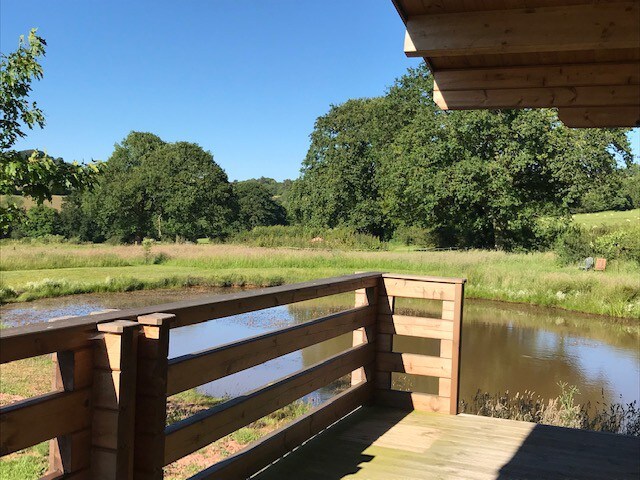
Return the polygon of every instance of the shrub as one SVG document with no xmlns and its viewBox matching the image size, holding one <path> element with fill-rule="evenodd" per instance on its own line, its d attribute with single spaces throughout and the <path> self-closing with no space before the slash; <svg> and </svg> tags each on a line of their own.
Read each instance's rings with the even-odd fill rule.
<svg viewBox="0 0 640 480">
<path fill-rule="evenodd" d="M 60 233 L 60 218 L 59 214 L 55 209 L 42 205 L 38 205 L 29 209 L 26 214 L 26 221 L 23 227 L 24 234 L 32 238 L 43 237 L 51 235 L 56 235 Z"/>
<path fill-rule="evenodd" d="M 640 225 L 628 228 L 601 226 L 588 229 L 572 224 L 557 241 L 556 250 L 560 260 L 565 263 L 569 263 L 581 261 L 587 257 L 603 257 L 609 260 L 616 259 L 623 259 L 635 261 L 640 263 Z"/>
<path fill-rule="evenodd" d="M 230 243 L 238 243 L 262 247 L 282 247 L 328 249 L 375 250 L 382 250 L 386 248 L 385 244 L 376 237 L 368 234 L 358 233 L 355 229 L 344 227 L 330 229 L 299 226 L 279 226 L 268 226 L 256 227 L 249 231 L 238 232 L 226 240 Z"/>
<path fill-rule="evenodd" d="M 416 226 L 404 227 L 404 226 L 396 229 L 394 233 L 393 240 L 404 245 L 411 246 L 416 246 L 426 248 L 433 248 L 437 246 L 437 239 L 433 232 L 429 229 L 421 228 Z"/>
</svg>

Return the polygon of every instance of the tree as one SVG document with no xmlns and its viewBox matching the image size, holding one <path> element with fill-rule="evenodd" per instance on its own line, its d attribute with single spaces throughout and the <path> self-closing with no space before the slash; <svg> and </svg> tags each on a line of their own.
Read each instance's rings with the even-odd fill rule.
<svg viewBox="0 0 640 480">
<path fill-rule="evenodd" d="M 282 225 L 286 224 L 286 211 L 283 206 L 274 199 L 274 195 L 266 185 L 262 182 L 264 177 L 260 179 L 237 182 L 233 184 L 235 194 L 238 200 L 239 211 L 238 212 L 238 221 L 240 228 L 250 230 L 257 226 L 261 226 Z"/>
<path fill-rule="evenodd" d="M 24 36 L 20 37 L 17 50 L 7 55 L 2 54 L 0 61 L 0 105 L 4 116 L 0 122 L 0 193 L 5 194 L 18 193 L 35 199 L 39 205 L 46 199 L 50 200 L 53 191 L 57 188 L 80 188 L 91 184 L 92 175 L 97 169 L 96 165 L 83 166 L 75 164 L 60 164 L 50 157 L 38 155 L 35 150 L 28 158 L 11 149 L 18 138 L 26 137 L 25 128 L 33 129 L 36 125 L 43 129 L 45 123 L 44 114 L 34 101 L 28 101 L 32 81 L 42 79 L 43 69 L 39 62 L 45 54 L 46 41 L 36 34 L 36 29 L 32 29 L 26 42 Z M 15 204 L 0 208 L 0 228 L 4 233 L 16 210 Z"/>
<path fill-rule="evenodd" d="M 564 127 L 553 110 L 510 110 L 441 112 L 432 101 L 432 78 L 424 64 L 397 80 L 384 97 L 348 101 L 332 108 L 316 122 L 300 179 L 295 181 L 290 196 L 290 212 L 293 219 L 302 224 L 325 227 L 348 226 L 386 238 L 391 237 L 395 229 L 417 227 L 432 233 L 439 245 L 507 249 L 531 249 L 540 245 L 539 218 L 551 215 L 566 216 L 579 205 L 585 193 L 608 182 L 614 186 L 620 163 L 628 165 L 630 161 L 629 145 L 624 129 L 577 130 Z"/>
<path fill-rule="evenodd" d="M 362 232 L 383 235 L 385 222 L 377 199 L 378 191 L 375 174 L 380 148 L 377 143 L 384 129 L 380 128 L 381 121 L 377 117 L 381 111 L 382 98 L 350 100 L 339 106 L 332 106 L 329 113 L 317 119 L 311 138 L 311 145 L 302 166 L 302 176 L 294 182 L 289 193 L 290 213 L 295 221 L 315 227 L 326 227 L 351 226 Z"/>
<path fill-rule="evenodd" d="M 166 143 L 152 133 L 132 132 L 120 143 L 116 145 L 113 153 L 104 166 L 94 191 L 83 194 L 78 202 L 75 198 L 64 205 L 62 216 L 67 229 L 67 235 L 73 235 L 73 228 L 78 229 L 74 235 L 92 235 L 91 240 L 109 239 L 140 242 L 145 237 L 195 240 L 201 237 L 223 237 L 229 233 L 237 217 L 237 200 L 225 173 L 213 160 L 213 156 L 196 144 L 184 142 Z M 80 220 L 84 215 L 90 222 Z"/>
<path fill-rule="evenodd" d="M 181 237 L 192 240 L 202 237 L 223 238 L 230 232 L 238 213 L 237 200 L 225 172 L 214 160 L 210 152 L 206 152 L 197 144 L 185 142 L 178 142 L 171 144 L 166 144 L 149 154 L 141 166 L 141 171 L 145 176 L 154 227 L 159 238 L 168 237 L 172 238 Z"/>
</svg>

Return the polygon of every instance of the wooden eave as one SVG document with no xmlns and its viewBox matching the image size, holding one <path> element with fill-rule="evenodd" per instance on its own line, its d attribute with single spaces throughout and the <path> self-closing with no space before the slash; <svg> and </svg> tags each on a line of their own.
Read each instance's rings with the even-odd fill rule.
<svg viewBox="0 0 640 480">
<path fill-rule="evenodd" d="M 475 109 L 556 107 L 561 121 L 572 127 L 640 127 L 640 0 L 615 1 L 605 0 L 392 0 L 406 26 L 404 53 L 411 57 L 423 57 L 434 75 L 434 100 L 444 110 Z"/>
</svg>

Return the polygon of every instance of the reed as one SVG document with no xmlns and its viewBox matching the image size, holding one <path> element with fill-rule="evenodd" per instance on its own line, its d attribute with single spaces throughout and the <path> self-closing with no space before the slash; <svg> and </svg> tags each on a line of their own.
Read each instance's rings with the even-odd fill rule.
<svg viewBox="0 0 640 480">
<path fill-rule="evenodd" d="M 543 424 L 636 436 L 640 436 L 640 409 L 635 401 L 627 404 L 598 402 L 594 405 L 590 403 L 582 404 L 576 402 L 576 397 L 579 393 L 578 387 L 559 382 L 560 392 L 557 398 L 545 399 L 530 391 L 511 393 L 507 391 L 503 393 L 490 393 L 478 391 L 471 399 L 461 401 L 461 412 L 485 416 L 538 423 Z"/>
</svg>

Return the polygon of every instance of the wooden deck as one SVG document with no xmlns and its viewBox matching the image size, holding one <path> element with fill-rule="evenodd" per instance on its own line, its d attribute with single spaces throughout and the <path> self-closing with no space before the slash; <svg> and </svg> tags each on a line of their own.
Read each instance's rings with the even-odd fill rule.
<svg viewBox="0 0 640 480">
<path fill-rule="evenodd" d="M 284 478 L 319 479 L 355 478 L 360 479 L 593 479 L 640 479 L 640 438 L 538 425 L 530 423 L 467 415 L 446 415 L 413 411 L 409 412 L 381 407 L 363 407 L 257 475 L 258 480 L 279 480 Z"/>
</svg>

